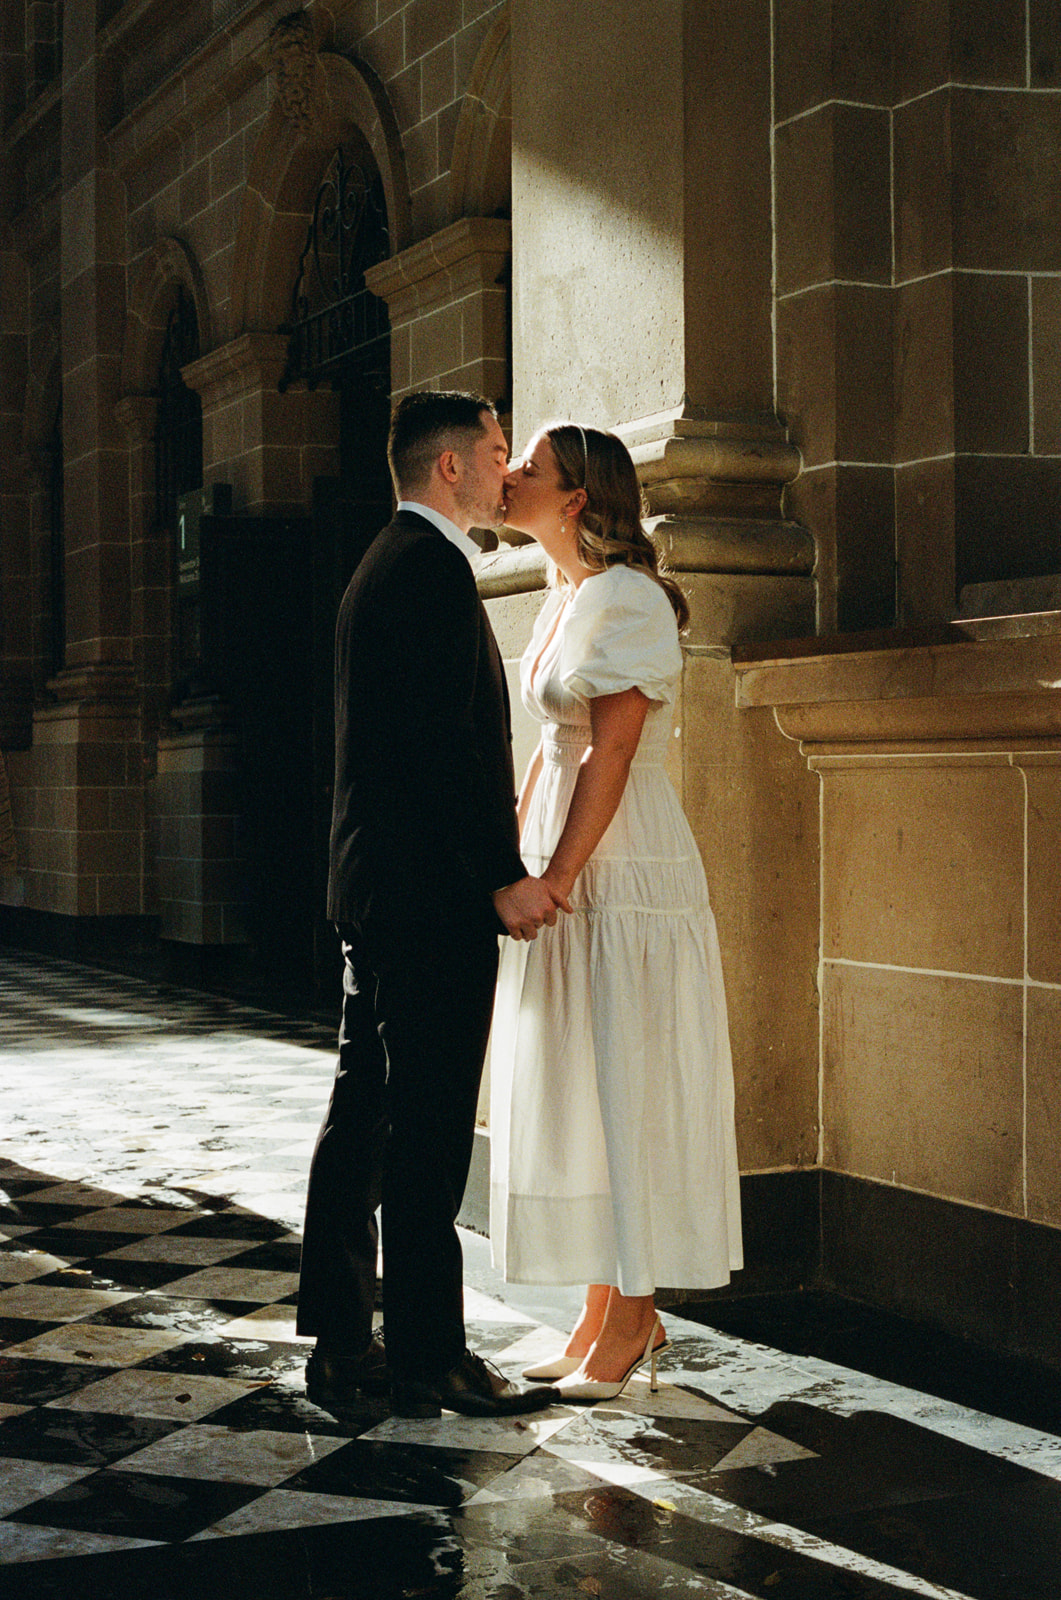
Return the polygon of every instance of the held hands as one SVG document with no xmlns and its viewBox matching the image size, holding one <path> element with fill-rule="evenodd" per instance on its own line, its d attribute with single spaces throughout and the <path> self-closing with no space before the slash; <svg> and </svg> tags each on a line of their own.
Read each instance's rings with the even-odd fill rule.
<svg viewBox="0 0 1061 1600">
<path fill-rule="evenodd" d="M 515 940 L 533 940 L 543 925 L 551 926 L 556 923 L 558 910 L 570 912 L 572 908 L 566 896 L 549 886 L 543 879 L 528 876 L 494 892 L 492 898 L 495 909 L 509 936 Z"/>
</svg>

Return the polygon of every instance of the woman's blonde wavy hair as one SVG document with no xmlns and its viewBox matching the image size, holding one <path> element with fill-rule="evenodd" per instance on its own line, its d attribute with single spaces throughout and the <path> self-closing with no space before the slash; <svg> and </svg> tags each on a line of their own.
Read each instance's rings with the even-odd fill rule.
<svg viewBox="0 0 1061 1600">
<path fill-rule="evenodd" d="M 577 521 L 578 554 L 583 565 L 595 573 L 620 563 L 644 572 L 664 589 L 675 613 L 680 632 L 689 621 L 688 601 L 676 582 L 661 566 L 657 549 L 643 527 L 644 501 L 634 465 L 626 446 L 614 434 L 564 421 L 549 424 L 541 431 L 548 440 L 557 463 L 562 488 L 571 491 L 584 488 L 588 500 Z M 557 568 L 554 581 L 561 586 L 569 580 Z"/>
</svg>

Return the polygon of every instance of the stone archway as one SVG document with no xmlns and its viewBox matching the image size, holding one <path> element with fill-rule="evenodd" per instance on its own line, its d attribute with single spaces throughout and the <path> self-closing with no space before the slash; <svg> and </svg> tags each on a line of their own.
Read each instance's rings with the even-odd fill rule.
<svg viewBox="0 0 1061 1600">
<path fill-rule="evenodd" d="M 155 509 L 155 446 L 159 406 L 158 393 L 159 371 L 170 321 L 183 295 L 194 309 L 200 349 L 209 347 L 212 339 L 212 319 L 203 276 L 197 260 L 181 240 L 170 236 L 159 241 L 143 261 L 130 294 L 122 359 L 122 398 L 117 409 L 129 442 L 131 616 L 134 659 L 142 698 L 144 736 L 150 743 L 169 702 L 173 680 L 174 564 L 170 527 L 160 525 Z"/>
<path fill-rule="evenodd" d="M 129 299 L 122 362 L 122 391 L 124 396 L 148 395 L 154 387 L 169 316 L 182 286 L 190 296 L 195 307 L 201 349 L 209 349 L 213 342 L 212 321 L 203 275 L 197 261 L 184 243 L 175 237 L 167 237 L 158 242 L 142 263 Z"/>
<path fill-rule="evenodd" d="M 507 5 L 484 39 L 470 77 L 455 132 L 451 169 L 451 206 L 454 217 L 511 217 L 511 192 L 512 99 L 511 94 L 511 29 L 509 9 Z"/>
<path fill-rule="evenodd" d="M 404 154 L 397 122 L 383 86 L 367 66 L 324 53 L 315 59 L 314 88 L 308 112 L 303 99 L 295 103 L 278 96 L 269 113 L 249 169 L 243 208 L 236 239 L 228 333 L 231 340 L 245 333 L 271 333 L 284 323 L 289 311 L 293 278 L 312 213 L 314 198 L 325 166 L 340 145 L 369 153 L 382 181 L 392 248 L 397 253 L 411 237 L 411 210 Z"/>
</svg>

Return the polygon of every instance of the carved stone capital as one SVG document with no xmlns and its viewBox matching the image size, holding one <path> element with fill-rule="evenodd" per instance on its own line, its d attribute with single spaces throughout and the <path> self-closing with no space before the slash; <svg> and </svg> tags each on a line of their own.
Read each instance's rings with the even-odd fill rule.
<svg viewBox="0 0 1061 1600">
<path fill-rule="evenodd" d="M 415 319 L 426 311 L 462 300 L 472 293 L 503 292 L 498 281 L 511 253 L 511 223 L 505 219 L 490 217 L 466 217 L 367 270 L 364 280 L 373 293 L 386 301 L 393 329 Z"/>
<path fill-rule="evenodd" d="M 262 389 L 276 390 L 287 359 L 288 341 L 286 335 L 253 332 L 245 334 L 181 368 L 184 381 L 201 396 L 205 413 L 234 396 Z"/>
<path fill-rule="evenodd" d="M 285 116 L 302 134 L 309 134 L 320 127 L 330 109 L 325 78 L 320 66 L 318 43 L 312 19 L 306 11 L 300 10 L 283 18 L 273 27 L 268 40 L 269 57 L 277 76 L 277 99 Z"/>
</svg>

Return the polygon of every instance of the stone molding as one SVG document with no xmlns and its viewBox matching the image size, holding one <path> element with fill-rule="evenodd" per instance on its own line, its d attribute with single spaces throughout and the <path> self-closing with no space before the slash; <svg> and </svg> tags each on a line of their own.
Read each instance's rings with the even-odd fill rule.
<svg viewBox="0 0 1061 1600">
<path fill-rule="evenodd" d="M 186 365 L 182 370 L 184 381 L 201 396 L 205 413 L 237 396 L 263 389 L 277 390 L 287 359 L 288 339 L 286 335 L 267 333 L 246 333 Z"/>
<path fill-rule="evenodd" d="M 392 325 L 401 326 L 427 310 L 474 293 L 496 288 L 498 277 L 511 252 L 511 225 L 506 219 L 471 217 L 460 219 L 442 231 L 369 269 L 365 276 L 367 287 L 388 304 Z"/>
<path fill-rule="evenodd" d="M 709 572 L 771 576 L 782 575 L 808 576 L 814 572 L 816 554 L 813 536 L 801 525 L 787 521 L 763 519 L 665 515 L 650 520 L 649 527 L 669 570 L 677 572 Z"/>
<path fill-rule="evenodd" d="M 1026 619 L 1028 631 L 1013 637 L 969 638 L 959 625 L 920 642 L 897 635 L 891 646 L 883 636 L 859 649 L 857 639 L 807 642 L 806 650 L 783 645 L 734 649 L 738 708 L 771 707 L 782 734 L 801 743 L 806 755 L 840 754 L 845 747 L 898 755 L 911 747 L 928 747 L 926 753 L 957 754 L 956 740 L 967 746 L 1046 740 L 1048 750 L 1061 740 L 1061 613 Z M 1053 631 L 1041 631 L 1049 619 Z"/>
<path fill-rule="evenodd" d="M 160 734 L 159 745 L 160 750 L 165 739 L 167 749 L 184 738 L 200 743 L 205 739 L 212 737 L 229 736 L 229 731 L 235 727 L 235 718 L 230 706 L 225 702 L 213 697 L 203 697 L 188 700 L 171 708 L 168 714 L 166 730 Z"/>
<path fill-rule="evenodd" d="M 544 553 L 538 545 L 531 543 L 511 548 L 505 548 L 483 555 L 476 564 L 476 577 L 480 594 L 484 600 L 545 589 L 547 581 L 547 561 Z"/>
<path fill-rule="evenodd" d="M 103 662 L 65 668 L 48 681 L 47 689 L 52 698 L 52 703 L 36 707 L 34 714 L 35 723 L 59 720 L 73 716 L 101 716 L 108 717 L 128 715 L 136 709 L 138 700 L 135 672 L 131 662 Z"/>
<path fill-rule="evenodd" d="M 786 438 L 779 424 L 772 421 L 723 421 L 693 416 L 684 409 L 616 426 L 615 431 L 626 444 L 636 465 L 652 516 L 729 511 L 731 515 L 773 515 L 779 519 L 781 490 L 800 472 L 800 453 Z"/>
</svg>

